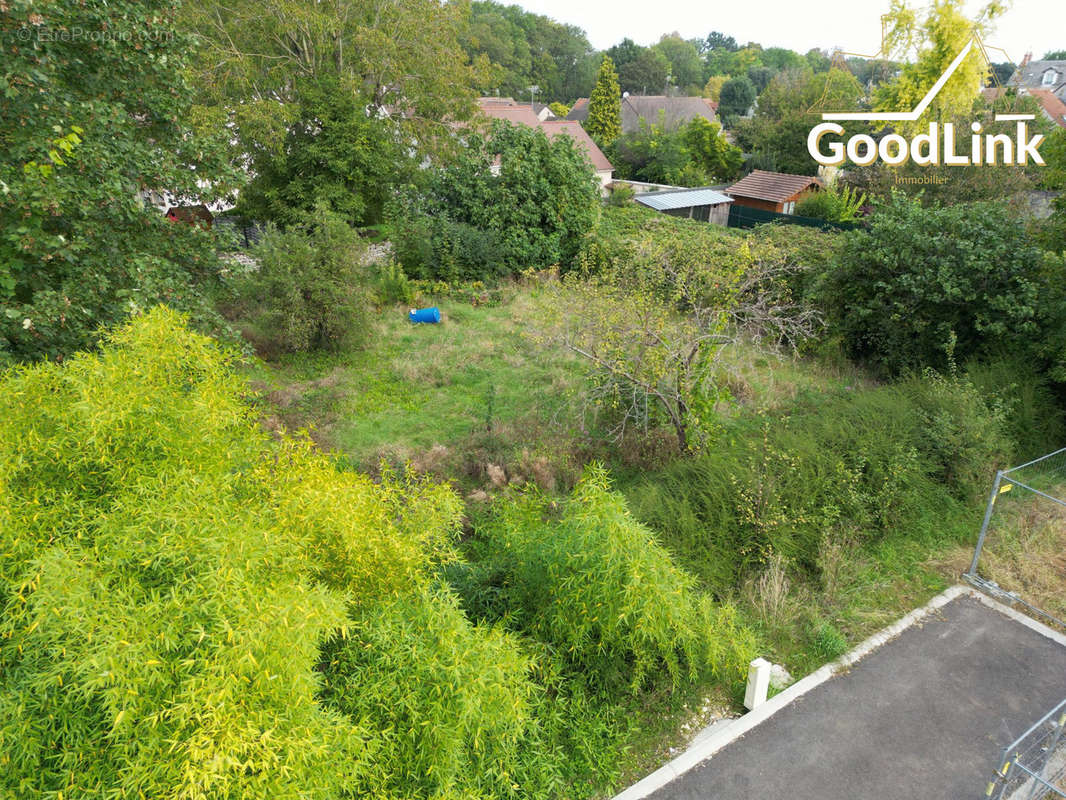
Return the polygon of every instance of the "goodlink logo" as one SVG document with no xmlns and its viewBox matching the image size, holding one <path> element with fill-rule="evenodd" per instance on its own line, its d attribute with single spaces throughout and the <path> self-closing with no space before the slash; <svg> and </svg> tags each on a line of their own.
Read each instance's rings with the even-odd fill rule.
<svg viewBox="0 0 1066 800">
<path fill-rule="evenodd" d="M 871 121 L 876 122 L 917 121 L 973 48 L 976 35 L 963 48 L 913 111 L 907 112 L 874 112 L 822 113 L 823 122 L 811 129 L 807 139 L 808 152 L 820 165 L 839 166 L 847 160 L 859 166 L 869 165 L 878 159 L 889 165 L 899 165 L 909 160 L 919 165 L 1026 165 L 1029 159 L 1041 166 L 1045 164 L 1038 149 L 1044 138 L 1042 134 L 1029 135 L 1028 123 L 1036 118 L 1031 114 L 995 114 L 996 122 L 1017 122 L 1015 135 L 982 133 L 981 122 L 971 122 L 970 150 L 969 154 L 956 152 L 957 136 L 954 123 L 929 123 L 928 132 L 918 134 L 909 140 L 897 133 L 890 133 L 877 140 L 866 134 L 852 135 L 846 142 L 836 141 L 822 142 L 828 135 L 843 136 L 846 130 L 838 121 Z"/>
</svg>

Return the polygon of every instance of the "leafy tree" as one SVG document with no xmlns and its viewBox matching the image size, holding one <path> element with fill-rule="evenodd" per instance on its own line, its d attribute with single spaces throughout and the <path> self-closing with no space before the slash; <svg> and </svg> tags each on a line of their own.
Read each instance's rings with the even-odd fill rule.
<svg viewBox="0 0 1066 800">
<path fill-rule="evenodd" d="M 249 219 L 274 221 L 283 226 L 300 224 L 309 212 L 324 206 L 352 225 L 370 225 L 379 222 L 392 189 L 417 170 L 397 125 L 390 119 L 367 114 L 364 98 L 346 88 L 333 77 L 324 76 L 293 91 L 293 101 L 286 110 L 291 117 L 276 147 L 252 147 L 249 163 L 253 176 L 239 197 L 240 212 Z"/>
<path fill-rule="evenodd" d="M 640 118 L 638 130 L 625 134 L 616 141 L 612 153 L 612 160 L 619 177 L 648 182 L 675 185 L 699 185 L 706 182 L 701 171 L 691 171 L 692 159 L 680 130 L 666 130 L 662 112 L 654 123 Z"/>
<path fill-rule="evenodd" d="M 937 367 L 1001 348 L 1017 346 L 1025 349 L 1040 333 L 1039 320 L 1043 256 L 1002 203 L 981 203 L 926 207 L 897 193 L 875 209 L 868 231 L 850 233 L 829 283 L 826 306 L 852 357 L 874 362 L 893 374 L 908 368 Z"/>
<path fill-rule="evenodd" d="M 653 225 L 590 249 L 589 275 L 575 274 L 545 296 L 543 337 L 570 350 L 592 365 L 586 399 L 609 416 L 615 436 L 622 436 L 629 427 L 643 429 L 662 418 L 675 435 L 680 452 L 700 448 L 716 430 L 715 405 L 729 396 L 723 358 L 733 344 L 743 339 L 773 347 L 780 343 L 795 344 L 810 335 L 817 321 L 810 310 L 793 301 L 786 279 L 796 267 L 776 247 L 752 247 L 753 240 L 722 236 L 705 224 L 687 223 L 658 214 Z"/>
<path fill-rule="evenodd" d="M 771 69 L 775 72 L 800 69 L 810 65 L 803 56 L 789 49 L 777 47 L 771 47 L 763 50 L 760 57 L 761 65 Z"/>
<path fill-rule="evenodd" d="M 989 64 L 991 71 L 985 85 L 989 87 L 1006 86 L 1016 70 L 1016 65 L 1010 62 L 1002 62 Z"/>
<path fill-rule="evenodd" d="M 719 124 L 710 122 L 703 117 L 695 117 L 686 124 L 682 131 L 682 138 L 693 161 L 712 182 L 730 181 L 737 176 L 743 163 L 743 155 L 741 150 L 727 141 Z"/>
<path fill-rule="evenodd" d="M 997 0 L 993 0 L 983 7 L 974 22 L 966 16 L 963 0 L 942 0 L 930 7 L 923 20 L 917 12 L 902 4 L 894 5 L 887 18 L 888 29 L 886 44 L 887 51 L 905 54 L 916 48 L 919 54 L 915 61 L 904 63 L 899 78 L 879 86 L 874 96 L 874 109 L 886 111 L 910 111 L 918 104 L 975 33 L 986 33 L 994 19 L 1004 12 L 1005 6 Z M 929 111 L 935 119 L 951 119 L 970 111 L 981 87 L 987 82 L 988 68 L 979 49 L 974 47 L 934 99 Z M 920 121 L 898 124 L 902 131 L 916 131 L 927 123 Z"/>
<path fill-rule="evenodd" d="M 620 70 L 631 62 L 636 61 L 647 48 L 637 44 L 632 40 L 628 38 L 624 38 L 621 42 L 613 46 L 606 51 L 606 55 L 610 57 L 618 70 Z"/>
<path fill-rule="evenodd" d="M 555 116 L 561 119 L 566 117 L 570 111 L 570 107 L 562 103 L 557 102 L 549 103 L 549 108 Z"/>
<path fill-rule="evenodd" d="M 763 66 L 753 66 L 748 69 L 747 76 L 754 86 L 757 94 L 761 93 L 768 85 L 774 76 L 775 72 L 773 69 Z"/>
<path fill-rule="evenodd" d="M 670 64 L 662 53 L 652 48 L 647 48 L 642 50 L 636 58 L 619 68 L 619 79 L 621 91 L 640 95 L 664 92 L 667 84 L 669 74 Z"/>
<path fill-rule="evenodd" d="M 449 165 L 432 173 L 426 193 L 413 199 L 408 207 L 396 211 L 395 225 L 427 225 L 404 235 L 404 239 L 423 239 L 420 230 L 454 232 L 456 224 L 477 247 L 497 253 L 500 272 L 515 272 L 532 267 L 571 264 L 582 249 L 585 236 L 594 226 L 599 206 L 598 180 L 586 157 L 569 136 L 561 135 L 549 140 L 542 130 L 496 122 L 487 138 L 471 133 L 461 154 Z M 409 274 L 449 280 L 448 270 L 458 268 L 446 258 L 431 261 L 442 243 L 430 236 L 431 253 L 404 246 L 399 254 Z M 454 257 L 468 272 L 464 277 L 494 277 L 497 273 L 477 275 L 477 254 L 453 250 Z M 494 174 L 494 162 L 498 160 L 498 174 Z M 474 242 L 475 235 L 488 241 Z M 433 265 L 444 272 L 434 274 Z M 496 271 L 496 263 L 486 265 Z"/>
<path fill-rule="evenodd" d="M 169 1 L 117 2 L 59 0 L 44 7 L 27 0 L 13 0 L 0 6 L 0 35 L 4 56 L 0 77 L 0 259 L 0 359 L 62 358 L 93 343 L 97 328 L 164 299 L 195 313 L 201 325 L 220 323 L 205 299 L 206 286 L 218 275 L 212 234 L 198 227 L 170 223 L 141 196 L 144 190 L 166 191 L 183 202 L 209 202 L 233 188 L 236 176 L 226 160 L 224 131 L 203 132 L 191 124 L 191 92 L 184 75 L 193 40 L 174 25 Z M 197 176 L 210 176 L 209 186 Z"/>
<path fill-rule="evenodd" d="M 544 16 L 525 11 L 516 5 L 502 5 L 496 2 L 477 0 L 472 3 L 469 24 L 460 34 L 461 45 L 472 60 L 483 57 L 493 64 L 492 74 L 484 77 L 479 85 L 486 91 L 499 90 L 502 94 L 528 98 L 529 86 L 540 86 L 539 95 L 571 103 L 579 97 L 587 97 L 595 79 L 598 60 L 584 32 L 575 26 L 562 24 Z"/>
<path fill-rule="evenodd" d="M 1057 127 L 1054 131 L 1050 133 L 1041 147 L 1041 153 L 1045 161 L 1045 165 L 1039 172 L 1040 178 L 1039 185 L 1045 189 L 1055 191 L 1066 191 L 1066 128 Z"/>
<path fill-rule="evenodd" d="M 757 93 L 755 87 L 749 78 L 744 76 L 737 78 L 731 78 L 722 87 L 719 102 L 719 114 L 742 116 L 746 114 L 755 101 Z"/>
<path fill-rule="evenodd" d="M 451 131 L 442 119 L 467 120 L 475 110 L 473 87 L 483 82 L 485 62 L 471 65 L 458 40 L 469 8 L 464 4 L 417 0 L 397 4 L 386 0 L 343 0 L 331 3 L 211 0 L 181 5 L 182 18 L 203 44 L 196 63 L 200 100 L 218 127 L 235 126 L 237 157 L 250 163 L 258 178 L 247 197 L 251 209 L 285 225 L 292 221 L 288 209 L 307 211 L 323 198 L 348 219 L 362 223 L 379 221 L 382 198 L 405 178 L 399 165 L 411 155 L 417 164 L 420 156 L 453 145 Z"/>
<path fill-rule="evenodd" d="M 813 48 L 805 54 L 805 58 L 809 66 L 816 74 L 830 70 L 832 62 L 828 54 L 823 50 Z"/>
<path fill-rule="evenodd" d="M 692 43 L 682 38 L 677 32 L 669 35 L 663 35 L 660 40 L 653 48 L 661 53 L 666 58 L 670 65 L 670 75 L 674 85 L 682 88 L 698 86 L 702 83 L 702 63 L 697 47 Z"/>
<path fill-rule="evenodd" d="M 604 54 L 597 79 L 589 100 L 589 112 L 584 126 L 592 138 L 602 147 L 609 147 L 621 134 L 621 93 L 615 68 L 609 56 Z"/>
<path fill-rule="evenodd" d="M 1058 50 L 1054 51 L 1050 51 L 1046 53 L 1043 60 L 1066 60 L 1066 50 Z"/>
<path fill-rule="evenodd" d="M 724 76 L 720 75 L 716 75 L 707 79 L 703 92 L 703 96 L 716 102 L 720 100 L 721 89 L 728 79 Z"/>
<path fill-rule="evenodd" d="M 808 71 L 778 73 L 760 96 L 757 110 L 750 125 L 742 131 L 742 144 L 752 151 L 770 155 L 781 171 L 797 174 L 817 174 L 817 165 L 807 150 L 807 136 L 811 127 L 819 121 L 822 110 L 848 109 L 856 107 L 864 93 L 862 87 L 851 73 L 839 68 L 820 73 Z M 848 131 L 859 132 L 861 128 L 851 127 Z"/>
<path fill-rule="evenodd" d="M 734 37 L 726 35 L 717 31 L 712 31 L 705 39 L 702 48 L 703 53 L 711 52 L 717 49 L 722 49 L 731 52 L 738 51 L 739 47 Z"/>
</svg>

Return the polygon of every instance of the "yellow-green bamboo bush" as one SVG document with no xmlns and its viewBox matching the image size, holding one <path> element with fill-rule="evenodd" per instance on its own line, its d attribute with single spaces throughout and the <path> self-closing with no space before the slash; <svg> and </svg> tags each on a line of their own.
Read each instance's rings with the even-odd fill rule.
<svg viewBox="0 0 1066 800">
<path fill-rule="evenodd" d="M 0 382 L 0 796 L 88 798 L 274 798 L 494 796 L 493 782 L 510 777 L 481 770 L 490 753 L 506 766 L 529 715 L 528 660 L 514 636 L 466 621 L 449 591 L 434 585 L 435 564 L 447 560 L 461 505 L 451 490 L 394 477 L 379 485 L 362 476 L 341 472 L 307 445 L 289 442 L 277 447 L 260 431 L 227 356 L 211 340 L 190 332 L 179 315 L 158 308 L 108 337 L 99 353 L 8 371 Z"/>
<path fill-rule="evenodd" d="M 493 599 L 485 610 L 551 647 L 557 658 L 599 690 L 626 684 L 635 691 L 664 672 L 674 684 L 708 670 L 726 683 L 738 682 L 755 648 L 750 635 L 734 621 L 731 608 L 715 606 L 696 590 L 694 578 L 676 565 L 651 531 L 632 516 L 622 495 L 614 491 L 604 467 L 592 464 L 562 507 L 533 491 L 502 507 L 498 515 L 479 531 L 478 575 L 466 581 L 476 607 L 479 587 L 493 586 Z"/>
</svg>

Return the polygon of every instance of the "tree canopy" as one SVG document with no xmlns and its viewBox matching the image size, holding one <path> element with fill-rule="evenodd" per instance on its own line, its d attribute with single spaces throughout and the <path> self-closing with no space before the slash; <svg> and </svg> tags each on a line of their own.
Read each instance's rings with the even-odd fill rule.
<svg viewBox="0 0 1066 800">
<path fill-rule="evenodd" d="M 604 54 L 597 79 L 589 100 L 589 111 L 585 126 L 586 130 L 601 147 L 610 146 L 621 134 L 621 95 L 617 74 L 609 56 Z"/>
<path fill-rule="evenodd" d="M 166 192 L 177 201 L 209 202 L 233 188 L 235 175 L 226 160 L 224 131 L 196 129 L 191 111 L 192 92 L 184 71 L 195 43 L 174 22 L 169 1 L 58 0 L 43 7 L 28 0 L 13 0 L 0 6 L 3 65 L 0 69 L 0 273 L 0 364 L 8 354 L 17 358 L 60 358 L 93 342 L 97 327 L 119 321 L 130 311 L 166 299 L 197 314 L 200 320 L 216 319 L 199 292 L 191 291 L 192 280 L 213 275 L 217 263 L 210 233 L 185 224 L 171 224 L 145 200 L 144 191 Z M 83 35 L 56 36 L 60 31 L 82 31 Z"/>
</svg>

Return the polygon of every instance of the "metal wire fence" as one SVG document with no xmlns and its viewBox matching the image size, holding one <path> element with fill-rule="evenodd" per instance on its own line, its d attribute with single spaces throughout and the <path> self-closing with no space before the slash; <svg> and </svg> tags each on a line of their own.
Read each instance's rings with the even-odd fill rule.
<svg viewBox="0 0 1066 800">
<path fill-rule="evenodd" d="M 970 584 L 1001 601 L 1020 608 L 1041 621 L 1066 631 L 1065 615 L 1057 607 L 1050 610 L 1033 593 L 1041 575 L 1054 575 L 1060 569 L 1056 560 L 1061 554 L 1052 543 L 1066 540 L 1066 447 L 1021 465 L 997 472 L 989 498 L 978 541 L 969 569 L 963 576 Z"/>
<path fill-rule="evenodd" d="M 994 777 L 987 787 L 986 796 L 995 800 L 1049 800 L 1053 798 L 1066 798 L 1066 740 L 1063 736 L 1063 728 L 1066 723 L 1066 700 L 1063 700 L 1004 750 Z"/>
</svg>

